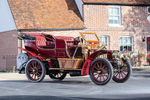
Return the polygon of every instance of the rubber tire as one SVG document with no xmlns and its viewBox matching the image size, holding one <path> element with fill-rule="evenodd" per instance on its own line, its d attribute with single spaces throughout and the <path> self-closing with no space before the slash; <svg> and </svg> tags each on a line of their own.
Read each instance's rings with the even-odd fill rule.
<svg viewBox="0 0 150 100">
<path fill-rule="evenodd" d="M 58 78 L 52 75 L 52 73 L 49 73 L 49 77 L 55 81 L 61 81 L 66 77 L 67 73 L 63 73 L 63 75 L 62 76 Z"/>
<path fill-rule="evenodd" d="M 111 64 L 107 59 L 99 58 L 97 59 L 96 59 L 92 62 L 90 67 L 89 72 L 90 77 L 94 84 L 95 83 L 97 85 L 105 85 L 112 79 L 113 73 L 113 68 Z M 106 63 L 108 65 L 110 74 L 109 73 L 109 78 L 104 82 L 97 82 L 94 78 L 91 71 L 92 71 L 92 69 L 93 65 L 98 61 L 102 61 Z"/>
<path fill-rule="evenodd" d="M 25 69 L 25 73 L 28 80 L 35 83 L 40 82 L 43 80 L 46 74 L 46 70 L 44 65 L 39 59 L 33 58 L 34 59 L 30 59 L 27 63 Z M 39 62 L 43 70 L 42 69 L 42 74 L 39 80 L 32 80 L 29 76 L 27 72 L 27 68 L 30 62 L 33 62 L 31 61 L 35 61 Z"/>
<path fill-rule="evenodd" d="M 112 78 L 113 80 L 114 81 L 118 83 L 123 83 L 127 81 L 130 77 L 132 72 L 132 66 L 128 60 L 126 60 L 127 67 L 128 65 L 129 67 L 128 73 L 129 72 L 127 76 L 127 77 L 122 80 L 119 80 L 114 77 Z"/>
</svg>

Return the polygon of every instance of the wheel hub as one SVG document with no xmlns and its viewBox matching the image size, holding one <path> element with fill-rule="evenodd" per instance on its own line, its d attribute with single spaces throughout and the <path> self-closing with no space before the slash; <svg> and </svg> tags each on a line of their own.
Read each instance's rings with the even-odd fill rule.
<svg viewBox="0 0 150 100">
<path fill-rule="evenodd" d="M 35 69 L 33 69 L 33 73 L 36 73 L 38 71 Z"/>
</svg>

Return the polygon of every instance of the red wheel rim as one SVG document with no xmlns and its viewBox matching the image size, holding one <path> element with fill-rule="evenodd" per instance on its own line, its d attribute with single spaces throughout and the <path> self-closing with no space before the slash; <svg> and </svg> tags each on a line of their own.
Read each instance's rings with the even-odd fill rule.
<svg viewBox="0 0 150 100">
<path fill-rule="evenodd" d="M 109 79 L 109 73 L 110 75 L 108 65 L 106 63 L 102 61 L 98 61 L 93 65 L 92 70 L 92 74 L 94 78 L 97 82 L 104 82 Z"/>
<path fill-rule="evenodd" d="M 39 80 L 42 75 L 42 68 L 41 64 L 37 61 L 31 61 L 28 66 L 27 68 L 27 72 L 30 78 L 30 79 L 35 80 Z"/>
<path fill-rule="evenodd" d="M 128 75 L 129 71 L 129 67 L 126 65 L 127 66 L 123 66 L 120 70 L 119 72 L 118 70 L 114 73 L 114 77 L 119 80 L 121 80 L 125 79 Z"/>
</svg>

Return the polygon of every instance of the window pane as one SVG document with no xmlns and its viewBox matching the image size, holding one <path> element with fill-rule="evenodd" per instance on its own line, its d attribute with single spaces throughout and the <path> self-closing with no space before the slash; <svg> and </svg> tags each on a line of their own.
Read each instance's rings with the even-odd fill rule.
<svg viewBox="0 0 150 100">
<path fill-rule="evenodd" d="M 123 51 L 132 51 L 133 49 L 133 44 L 132 39 L 133 41 L 132 37 L 120 37 L 120 50 Z"/>
<path fill-rule="evenodd" d="M 113 24 L 119 24 L 119 21 L 117 20 L 112 21 L 115 23 Z"/>
<path fill-rule="evenodd" d="M 109 11 L 109 15 L 113 15 L 113 11 L 110 7 Z"/>
<path fill-rule="evenodd" d="M 118 14 L 119 16 L 119 8 L 116 8 L 115 7 L 114 12 L 113 14 L 117 16 Z"/>
<path fill-rule="evenodd" d="M 115 7 L 109 7 L 109 24 L 120 24 L 120 7 L 116 6 L 117 7 L 113 6 Z"/>
<path fill-rule="evenodd" d="M 100 45 L 103 46 L 101 45 L 105 44 L 109 50 L 109 37 L 107 36 L 101 36 L 100 39 Z"/>
<path fill-rule="evenodd" d="M 123 46 L 120 46 L 120 51 L 123 51 Z"/>
<path fill-rule="evenodd" d="M 113 24 L 113 20 L 109 20 L 109 23 L 112 24 Z"/>
<path fill-rule="evenodd" d="M 117 20 L 118 22 L 119 18 L 120 17 L 113 17 L 113 20 Z"/>
<path fill-rule="evenodd" d="M 133 40 L 132 42 L 132 38 L 130 38 L 130 42 L 132 45 Z"/>
</svg>

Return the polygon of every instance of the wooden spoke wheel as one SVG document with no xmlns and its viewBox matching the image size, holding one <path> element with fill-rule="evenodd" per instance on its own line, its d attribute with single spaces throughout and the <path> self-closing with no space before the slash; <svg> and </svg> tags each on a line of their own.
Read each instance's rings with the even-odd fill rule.
<svg viewBox="0 0 150 100">
<path fill-rule="evenodd" d="M 111 63 L 107 60 L 105 59 L 97 59 L 93 61 L 90 67 L 89 71 L 90 77 L 93 82 L 98 85 L 104 85 L 108 83 L 111 79 L 113 74 L 112 67 Z"/>
<path fill-rule="evenodd" d="M 46 72 L 45 66 L 44 65 L 40 60 L 36 59 L 32 59 L 28 61 L 25 69 L 25 72 L 28 79 L 29 80 L 33 82 L 39 82 L 43 80 L 45 76 Z"/>
<path fill-rule="evenodd" d="M 123 62 L 125 63 L 121 66 L 119 67 L 116 68 L 118 69 L 114 69 L 114 73 L 113 80 L 118 83 L 122 83 L 128 80 L 130 76 L 132 71 L 131 65 L 127 60 Z"/>
<path fill-rule="evenodd" d="M 53 73 L 49 73 L 50 78 L 54 80 L 59 81 L 63 80 L 66 76 L 66 73 L 60 72 L 55 72 Z"/>
</svg>

